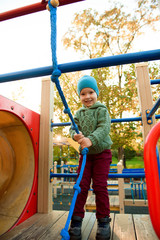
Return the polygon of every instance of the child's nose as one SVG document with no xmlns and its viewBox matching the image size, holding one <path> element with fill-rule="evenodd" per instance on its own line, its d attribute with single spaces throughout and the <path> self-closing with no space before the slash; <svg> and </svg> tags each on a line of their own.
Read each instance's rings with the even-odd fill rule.
<svg viewBox="0 0 160 240">
<path fill-rule="evenodd" d="M 86 94 L 86 98 L 90 98 L 90 94 Z"/>
</svg>

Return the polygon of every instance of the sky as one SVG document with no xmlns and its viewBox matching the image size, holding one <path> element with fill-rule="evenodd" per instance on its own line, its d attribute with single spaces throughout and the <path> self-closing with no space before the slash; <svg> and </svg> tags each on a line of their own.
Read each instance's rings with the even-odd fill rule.
<svg viewBox="0 0 160 240">
<path fill-rule="evenodd" d="M 0 31 L 1 35 L 0 40 L 0 74 L 7 73 L 36 68 L 48 66 L 52 66 L 50 39 L 50 14 L 48 10 L 36 13 L 1 22 L 0 27 Z M 62 38 L 69 27 L 75 13 L 84 9 L 91 8 L 98 10 L 99 12 L 103 12 L 108 7 L 108 0 L 87 0 L 81 2 L 58 7 L 57 12 L 57 56 L 58 64 L 82 60 L 79 55 L 71 49 L 67 50 L 64 47 L 62 43 Z M 8 98 L 16 97 L 16 101 L 36 112 L 40 112 L 41 90 L 41 78 L 33 78 L 35 79 L 30 79 L 5 83 L 0 83 L 0 94 Z M 160 37 L 159 33 L 153 33 L 149 31 L 146 31 L 145 35 L 136 42 L 134 51 L 159 49 Z M 0 11 L 2 12 L 39 2 L 41 0 L 0 0 Z M 135 0 L 123 0 L 123 3 L 128 4 L 127 9 L 132 9 Z M 19 98 L 18 95 L 21 87 L 24 89 L 23 98 Z"/>
</svg>

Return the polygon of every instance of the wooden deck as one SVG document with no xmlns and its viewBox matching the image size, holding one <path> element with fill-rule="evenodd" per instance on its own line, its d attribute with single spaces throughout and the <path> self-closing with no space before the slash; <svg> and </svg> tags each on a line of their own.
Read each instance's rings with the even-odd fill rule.
<svg viewBox="0 0 160 240">
<path fill-rule="evenodd" d="M 56 240 L 61 239 L 60 232 L 64 228 L 68 214 L 68 212 L 64 211 L 54 211 L 49 214 L 36 214 L 24 222 L 2 236 L 1 235 L 0 240 L 31 240 L 35 239 Z M 158 240 L 151 224 L 149 215 L 142 215 L 120 214 L 116 214 L 112 213 L 111 216 L 112 219 L 111 224 L 112 234 L 111 239 L 114 240 Z M 82 234 L 82 240 L 91 240 L 95 239 L 97 224 L 95 217 L 95 214 L 90 212 L 86 212 L 85 217 L 83 221 Z"/>
<path fill-rule="evenodd" d="M 96 211 L 95 196 L 96 195 L 90 195 L 92 196 L 88 196 L 87 201 L 85 205 L 85 209 L 90 212 L 94 211 L 95 209 Z M 113 211 L 120 211 L 119 200 L 119 196 L 109 196 L 110 204 L 110 210 Z"/>
<path fill-rule="evenodd" d="M 124 202 L 124 206 L 139 206 L 148 207 L 148 200 L 139 199 L 134 201 L 131 199 L 124 199 L 123 202 Z M 119 195 L 109 195 L 110 209 L 112 211 L 116 211 L 120 212 L 120 206 L 119 199 Z M 85 206 L 85 209 L 90 212 L 94 211 L 96 210 L 95 195 L 93 194 L 90 196 L 88 196 Z"/>
</svg>

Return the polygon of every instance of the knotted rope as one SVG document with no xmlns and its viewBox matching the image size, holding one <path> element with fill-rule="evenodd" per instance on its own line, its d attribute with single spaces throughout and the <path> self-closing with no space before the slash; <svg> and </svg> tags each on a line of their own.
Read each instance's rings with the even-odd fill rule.
<svg viewBox="0 0 160 240">
<path fill-rule="evenodd" d="M 78 135 L 79 131 L 77 125 L 76 125 L 64 95 L 60 85 L 59 78 L 61 75 L 61 71 L 58 69 L 56 52 L 57 46 L 56 36 L 57 34 L 57 27 L 56 29 L 57 23 L 56 25 L 57 19 L 57 15 L 56 15 L 58 3 L 57 0 L 50 0 L 48 1 L 48 5 L 50 12 L 51 32 L 51 41 L 52 59 L 53 71 L 51 77 L 51 79 L 55 84 L 65 108 L 64 113 L 69 115 L 70 118 L 72 123 L 72 129 L 74 129 Z M 88 148 L 84 148 L 82 151 L 83 159 L 81 168 L 79 176 L 77 179 L 76 183 L 73 188 L 75 189 L 74 193 L 70 208 L 70 209 L 66 223 L 64 229 L 62 229 L 61 234 L 63 240 L 69 240 L 70 238 L 68 231 L 69 226 L 73 213 L 76 201 L 78 195 L 81 191 L 80 184 L 83 174 L 86 162 L 87 152 L 88 154 Z"/>
</svg>

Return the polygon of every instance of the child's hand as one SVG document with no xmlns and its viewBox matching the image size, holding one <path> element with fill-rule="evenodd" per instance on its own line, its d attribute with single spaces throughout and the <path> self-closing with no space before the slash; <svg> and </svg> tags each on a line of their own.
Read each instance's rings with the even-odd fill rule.
<svg viewBox="0 0 160 240">
<path fill-rule="evenodd" d="M 81 145 L 81 147 L 82 149 L 87 148 L 93 145 L 92 144 L 92 143 L 90 139 L 85 137 L 84 137 L 82 138 L 77 142 Z"/>
<path fill-rule="evenodd" d="M 75 134 L 74 136 L 74 140 L 78 142 L 80 139 L 84 138 L 84 135 L 80 132 L 79 134 Z"/>
</svg>

